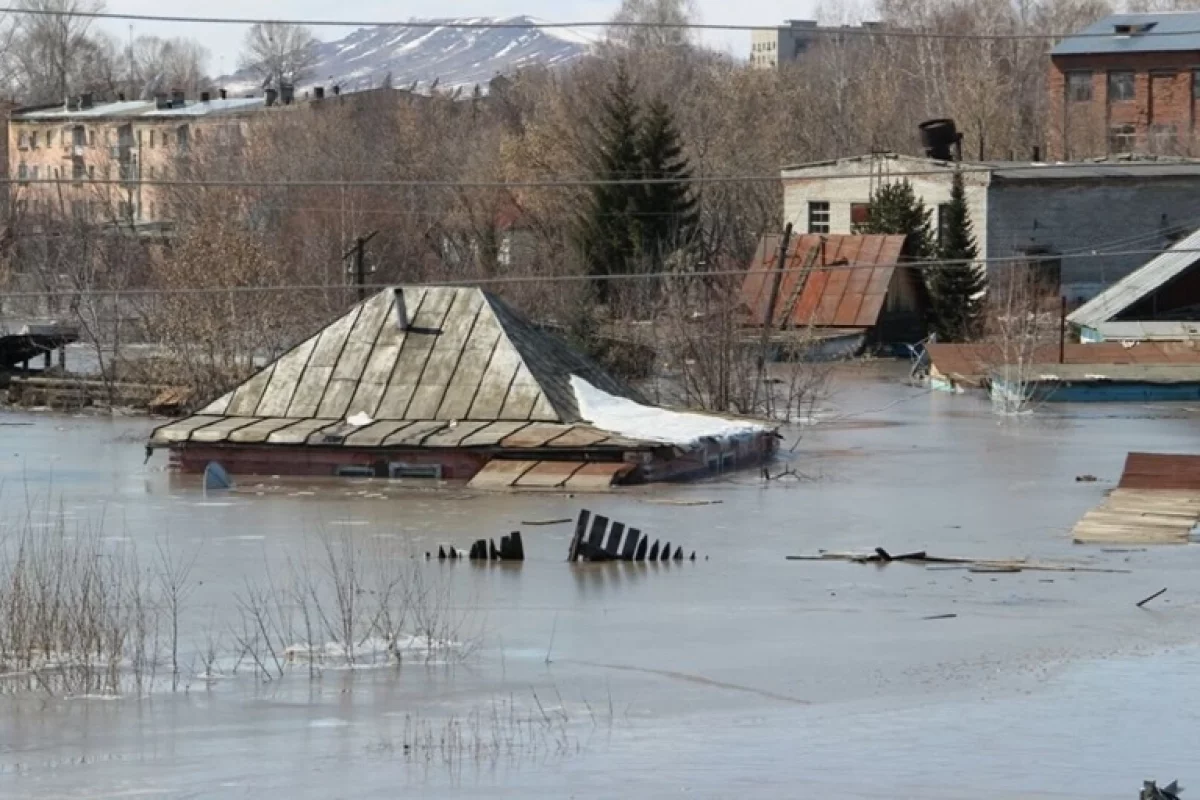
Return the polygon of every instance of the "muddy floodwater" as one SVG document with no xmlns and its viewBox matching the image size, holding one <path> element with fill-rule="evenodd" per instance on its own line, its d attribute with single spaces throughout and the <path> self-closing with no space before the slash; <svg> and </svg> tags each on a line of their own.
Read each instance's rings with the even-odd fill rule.
<svg viewBox="0 0 1200 800">
<path fill-rule="evenodd" d="M 1200 726 L 1200 547 L 1106 548 L 1072 545 L 1069 529 L 1115 483 L 1128 450 L 1200 452 L 1200 408 L 1178 406 L 1047 406 L 1025 419 L 998 421 L 981 397 L 941 395 L 903 384 L 902 364 L 844 368 L 816 424 L 790 431 L 783 464 L 800 475 L 769 482 L 750 472 L 700 484 L 644 487 L 602 495 L 492 494 L 380 482 L 289 481 L 240 477 L 234 492 L 205 496 L 196 479 L 170 475 L 163 452 L 143 464 L 150 419 L 0 412 L 0 519 L 56 519 L 100 534 L 113 551 L 189 553 L 193 586 L 181 609 L 181 685 L 129 696 L 70 697 L 31 690 L 0 695 L 0 796 L 7 797 L 434 797 L 546 797 L 1135 798 L 1144 779 L 1197 783 L 1196 732 Z M 293 666 L 269 681 L 244 668 L 203 669 L 206 642 L 233 639 L 246 592 L 317 540 L 401 549 L 450 617 L 459 648 L 452 657 L 334 667 Z M 573 516 L 584 506 L 696 552 L 696 563 L 566 565 L 571 524 L 528 525 Z M 1122 572 L 973 574 L 965 570 L 784 560 L 789 554 L 876 548 L 941 555 L 1064 560 Z M 521 529 L 528 561 L 518 566 L 425 562 L 425 552 Z M 1142 609 L 1134 603 L 1165 586 L 1169 591 Z"/>
</svg>

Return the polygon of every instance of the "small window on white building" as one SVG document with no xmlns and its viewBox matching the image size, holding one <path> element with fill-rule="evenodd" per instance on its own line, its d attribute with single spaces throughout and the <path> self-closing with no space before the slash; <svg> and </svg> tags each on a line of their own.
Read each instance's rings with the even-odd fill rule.
<svg viewBox="0 0 1200 800">
<path fill-rule="evenodd" d="M 830 205 L 828 201 L 812 201 L 808 203 L 808 233 L 829 233 L 830 229 Z"/>
</svg>

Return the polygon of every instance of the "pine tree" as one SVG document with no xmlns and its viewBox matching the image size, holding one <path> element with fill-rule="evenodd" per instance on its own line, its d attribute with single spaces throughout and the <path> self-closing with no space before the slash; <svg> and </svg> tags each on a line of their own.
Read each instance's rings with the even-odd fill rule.
<svg viewBox="0 0 1200 800">
<path fill-rule="evenodd" d="M 634 269 L 637 254 L 639 237 L 636 214 L 639 204 L 640 185 L 598 182 L 590 188 L 590 196 L 579 230 L 579 243 L 592 275 L 627 274 Z M 618 65 L 617 72 L 600 109 L 598 139 L 593 155 L 592 174 L 599 181 L 623 180 L 640 176 L 642 168 L 638 147 L 639 119 L 634 87 L 624 63 Z M 608 299 L 610 281 L 602 280 L 597 282 L 598 297 L 602 302 Z"/>
<path fill-rule="evenodd" d="M 925 260 L 933 257 L 934 251 L 930 211 L 916 195 L 910 183 L 906 180 L 881 185 L 873 194 L 869 204 L 867 221 L 856 228 L 856 232 L 868 234 L 903 234 L 907 236 L 905 255 L 914 260 Z"/>
<path fill-rule="evenodd" d="M 967 203 L 962 173 L 956 171 L 953 177 L 950 201 L 945 208 L 941 226 L 941 237 L 937 251 L 937 259 L 946 263 L 933 268 L 927 279 L 932 299 L 932 325 L 940 341 L 966 341 L 978 336 L 982 325 L 983 307 L 983 293 L 986 287 L 986 277 L 972 262 L 977 258 L 977 249 Z"/>
<path fill-rule="evenodd" d="M 638 245 L 648 269 L 658 272 L 668 254 L 691 241 L 697 226 L 697 202 L 690 189 L 691 172 L 669 106 L 660 99 L 650 103 L 646 109 L 638 141 L 643 177 L 653 179 L 672 179 L 670 183 L 654 183 L 641 186 L 637 201 Z"/>
</svg>

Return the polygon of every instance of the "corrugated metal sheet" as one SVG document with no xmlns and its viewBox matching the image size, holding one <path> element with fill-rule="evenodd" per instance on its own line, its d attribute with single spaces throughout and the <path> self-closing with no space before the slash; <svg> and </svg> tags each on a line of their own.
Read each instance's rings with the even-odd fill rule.
<svg viewBox="0 0 1200 800">
<path fill-rule="evenodd" d="M 1059 42 L 1051 51 L 1051 56 L 1190 51 L 1200 51 L 1200 13 L 1189 12 L 1110 14 Z M 1145 33 L 1139 35 L 1117 34 L 1117 25 L 1134 26 L 1152 25 Z"/>
<path fill-rule="evenodd" d="M 1158 289 L 1200 260 L 1200 229 L 1197 229 L 1137 270 L 1131 273 L 1068 315 L 1068 322 L 1085 327 L 1095 327 L 1110 320 L 1125 309 Z"/>
<path fill-rule="evenodd" d="M 1087 326 L 1098 335 L 1100 339 L 1118 341 L 1126 340 L 1141 341 L 1194 341 L 1200 343 L 1200 322 L 1172 321 L 1123 321 L 1113 322 L 1101 322 L 1093 326 Z"/>
<path fill-rule="evenodd" d="M 1200 348 L 1188 342 L 1140 342 L 1131 347 L 1126 347 L 1119 342 L 1103 342 L 1090 344 L 1066 344 L 1064 364 L 1097 365 L 1139 364 L 1144 365 L 1200 365 Z M 977 382 L 997 366 L 1004 362 L 1002 350 L 997 345 L 963 344 L 929 344 L 928 351 L 932 368 L 941 375 L 969 382 Z M 1034 350 L 1034 361 L 1050 372 L 1058 365 L 1059 349 L 1057 345 L 1045 345 Z"/>
<path fill-rule="evenodd" d="M 805 234 L 793 237 L 790 243 L 771 325 L 775 327 L 792 326 L 872 327 L 876 324 L 897 263 L 901 257 L 905 236 L 872 235 Z M 763 325 L 770 302 L 781 237 L 769 235 L 762 238 L 742 287 L 741 302 L 749 310 L 752 324 Z"/>
<path fill-rule="evenodd" d="M 1131 452 L 1127 456 L 1119 486 L 1124 489 L 1168 490 L 1185 490 L 1195 492 L 1200 498 L 1200 455 L 1143 453 L 1139 452 Z"/>
</svg>

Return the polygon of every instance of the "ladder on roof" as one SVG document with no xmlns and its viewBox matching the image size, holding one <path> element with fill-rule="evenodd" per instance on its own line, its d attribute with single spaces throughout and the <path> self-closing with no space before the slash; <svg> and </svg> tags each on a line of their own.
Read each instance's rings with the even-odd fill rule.
<svg viewBox="0 0 1200 800">
<path fill-rule="evenodd" d="M 782 318 L 778 326 L 781 331 L 786 329 L 795 307 L 804 288 L 811 270 L 814 265 L 819 252 L 824 248 L 824 239 L 818 245 L 809 249 L 804 262 L 788 300 L 781 308 Z M 772 320 L 769 324 L 774 325 L 776 321 Z M 786 264 L 780 268 L 786 270 Z"/>
</svg>

